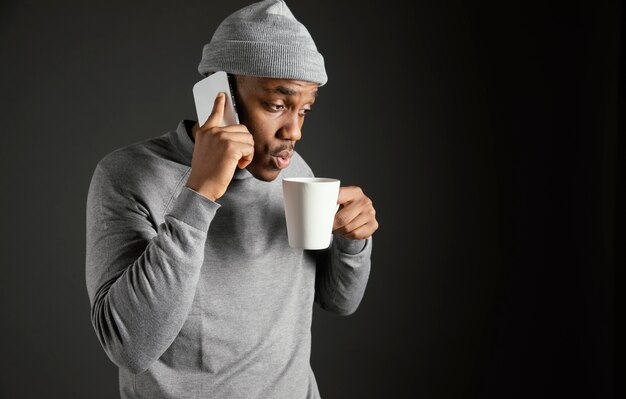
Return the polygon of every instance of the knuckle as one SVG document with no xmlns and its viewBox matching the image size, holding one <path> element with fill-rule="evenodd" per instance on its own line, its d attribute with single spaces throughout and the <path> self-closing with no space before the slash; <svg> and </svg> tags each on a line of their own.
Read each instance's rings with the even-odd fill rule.
<svg viewBox="0 0 626 399">
<path fill-rule="evenodd" d="M 231 152 L 233 152 L 237 149 L 235 144 L 233 141 L 224 139 L 224 144 L 226 148 L 226 151 Z"/>
<path fill-rule="evenodd" d="M 348 221 L 347 222 L 347 217 L 343 215 L 337 215 L 336 214 L 335 219 L 338 225 L 343 226 L 345 226 L 346 225 Z"/>
</svg>

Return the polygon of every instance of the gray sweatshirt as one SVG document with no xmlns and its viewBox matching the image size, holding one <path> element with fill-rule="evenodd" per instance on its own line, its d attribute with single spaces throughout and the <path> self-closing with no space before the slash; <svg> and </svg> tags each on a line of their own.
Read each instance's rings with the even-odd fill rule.
<svg viewBox="0 0 626 399">
<path fill-rule="evenodd" d="M 335 314 L 348 315 L 356 310 L 363 296 L 369 275 L 372 240 L 349 240 L 334 235 L 330 249 L 315 251 L 291 249 L 288 244 L 282 197 L 282 177 L 314 176 L 305 161 L 295 151 L 291 165 L 272 182 L 257 180 L 246 170 L 237 169 L 225 195 L 214 202 L 185 186 L 189 175 L 194 143 L 189 134 L 195 121 L 182 120 L 174 131 L 115 150 L 101 159 L 95 168 L 88 192 L 86 226 L 86 283 L 91 305 L 91 320 L 97 336 L 107 355 L 119 368 L 121 398 L 290 398 L 320 398 L 310 361 L 312 310 L 314 302 Z"/>
</svg>

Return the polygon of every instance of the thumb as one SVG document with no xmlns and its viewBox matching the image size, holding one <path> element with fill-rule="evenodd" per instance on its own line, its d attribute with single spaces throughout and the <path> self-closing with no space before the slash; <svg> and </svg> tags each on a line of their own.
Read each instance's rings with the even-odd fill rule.
<svg viewBox="0 0 626 399">
<path fill-rule="evenodd" d="M 203 127 L 212 127 L 221 126 L 223 118 L 225 105 L 225 95 L 223 92 L 219 92 L 216 97 L 212 111 L 209 117 L 205 123 Z"/>
</svg>

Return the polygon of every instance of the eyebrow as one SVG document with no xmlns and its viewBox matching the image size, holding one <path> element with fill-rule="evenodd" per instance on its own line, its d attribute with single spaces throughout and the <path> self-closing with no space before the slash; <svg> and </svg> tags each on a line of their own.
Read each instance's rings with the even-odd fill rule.
<svg viewBox="0 0 626 399">
<path fill-rule="evenodd" d="M 269 88 L 264 88 L 264 91 L 270 93 L 277 93 L 288 96 L 293 96 L 297 94 L 297 91 L 288 88 L 283 86 L 275 86 L 277 87 Z M 318 91 L 316 91 L 312 93 L 314 97 L 317 97 L 318 93 Z"/>
</svg>

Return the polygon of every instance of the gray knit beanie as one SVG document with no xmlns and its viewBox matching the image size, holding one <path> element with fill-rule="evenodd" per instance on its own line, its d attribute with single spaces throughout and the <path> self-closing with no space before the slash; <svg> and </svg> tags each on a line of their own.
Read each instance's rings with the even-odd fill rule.
<svg viewBox="0 0 626 399">
<path fill-rule="evenodd" d="M 198 70 L 204 77 L 218 71 L 241 75 L 310 81 L 324 85 L 327 81 L 323 56 L 319 53 L 311 36 L 303 24 L 297 21 L 283 0 L 264 0 L 240 9 L 229 16 L 219 25 L 210 42 L 203 47 L 202 57 Z"/>
</svg>

